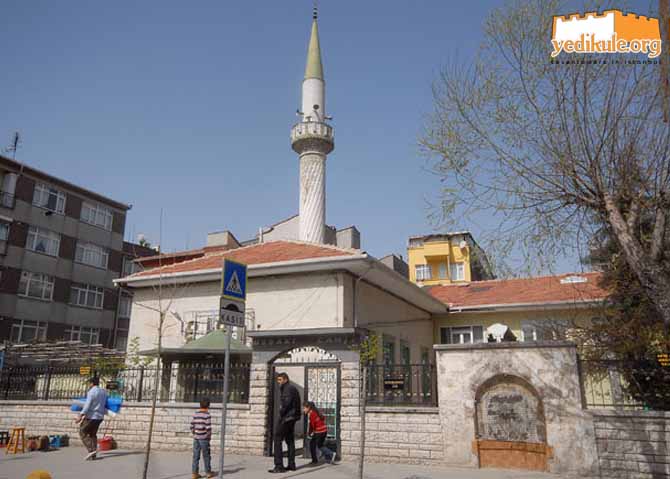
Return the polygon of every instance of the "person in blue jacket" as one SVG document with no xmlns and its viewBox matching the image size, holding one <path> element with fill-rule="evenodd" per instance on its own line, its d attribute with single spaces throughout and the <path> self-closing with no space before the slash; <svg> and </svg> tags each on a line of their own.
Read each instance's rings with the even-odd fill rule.
<svg viewBox="0 0 670 479">
<path fill-rule="evenodd" d="M 104 418 L 107 399 L 107 393 L 104 389 L 99 387 L 99 377 L 93 377 L 88 380 L 89 390 L 88 390 L 85 403 L 78 419 L 80 437 L 88 452 L 84 460 L 95 460 L 97 448 L 97 432 Z"/>
</svg>

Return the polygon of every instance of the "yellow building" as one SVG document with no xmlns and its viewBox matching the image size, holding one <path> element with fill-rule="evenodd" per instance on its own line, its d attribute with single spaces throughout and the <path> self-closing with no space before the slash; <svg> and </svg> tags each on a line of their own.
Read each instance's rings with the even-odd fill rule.
<svg viewBox="0 0 670 479">
<path fill-rule="evenodd" d="M 457 233 L 435 234 L 410 237 L 408 247 L 409 276 L 411 281 L 423 286 L 430 286 L 493 279 L 489 262 L 482 248 L 478 246 L 469 232 L 455 232 Z"/>
</svg>

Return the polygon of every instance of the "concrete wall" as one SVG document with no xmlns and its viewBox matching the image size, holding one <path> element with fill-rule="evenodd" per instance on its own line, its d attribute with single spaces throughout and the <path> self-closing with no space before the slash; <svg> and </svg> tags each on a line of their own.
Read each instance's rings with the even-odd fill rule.
<svg viewBox="0 0 670 479">
<path fill-rule="evenodd" d="M 634 479 L 665 479 L 670 478 L 670 412 L 593 410 L 592 414 L 594 419 L 600 468 L 602 477 Z"/>
<path fill-rule="evenodd" d="M 593 421 L 582 409 L 581 394 L 575 345 L 563 343 L 482 343 L 469 345 L 437 345 L 438 391 L 440 415 L 445 447 L 445 463 L 477 468 L 478 460 L 471 446 L 476 438 L 476 395 L 479 388 L 486 381 L 501 375 L 515 376 L 529 383 L 539 395 L 543 403 L 547 444 L 554 450 L 548 464 L 550 472 L 592 475 L 597 471 L 597 459 Z"/>
</svg>

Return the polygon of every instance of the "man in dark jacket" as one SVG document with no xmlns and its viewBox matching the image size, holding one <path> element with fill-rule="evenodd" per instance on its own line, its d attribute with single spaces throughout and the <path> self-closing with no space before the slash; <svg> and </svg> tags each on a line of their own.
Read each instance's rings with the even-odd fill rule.
<svg viewBox="0 0 670 479">
<path fill-rule="evenodd" d="M 294 430 L 295 424 L 301 417 L 301 401 L 299 393 L 296 387 L 289 382 L 289 376 L 285 373 L 279 373 L 276 378 L 280 391 L 280 404 L 279 417 L 274 430 L 274 468 L 268 471 L 272 473 L 279 473 L 296 470 L 295 459 L 295 451 Z M 288 468 L 283 468 L 283 452 L 282 450 L 283 442 L 286 442 L 288 450 Z"/>
</svg>

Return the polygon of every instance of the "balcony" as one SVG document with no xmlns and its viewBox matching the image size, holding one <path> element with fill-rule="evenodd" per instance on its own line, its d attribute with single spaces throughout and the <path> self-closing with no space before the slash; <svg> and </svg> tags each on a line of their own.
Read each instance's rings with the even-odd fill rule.
<svg viewBox="0 0 670 479">
<path fill-rule="evenodd" d="M 322 122 L 301 122 L 294 125 L 291 130 L 291 141 L 294 151 L 300 153 L 313 149 L 326 154 L 330 153 L 334 148 L 334 135 L 332 126 Z"/>
</svg>

